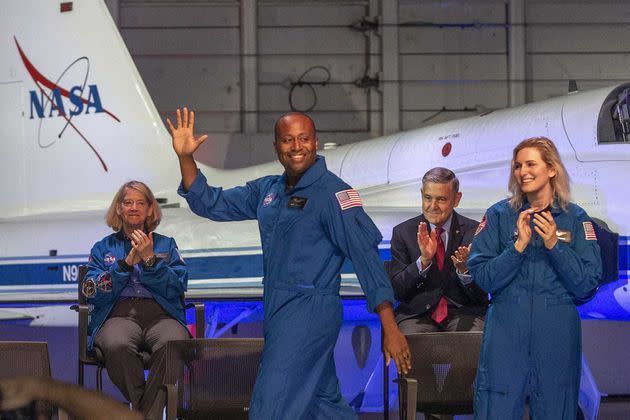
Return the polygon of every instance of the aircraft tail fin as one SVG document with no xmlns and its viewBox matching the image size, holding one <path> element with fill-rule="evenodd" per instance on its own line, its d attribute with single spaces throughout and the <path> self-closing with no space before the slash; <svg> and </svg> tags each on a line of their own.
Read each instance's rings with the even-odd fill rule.
<svg viewBox="0 0 630 420">
<path fill-rule="evenodd" d="M 147 183 L 160 196 L 174 200 L 179 174 L 176 158 L 171 149 L 170 138 L 148 93 L 126 46 L 103 1 L 81 0 L 72 2 L 71 10 L 64 11 L 63 5 L 45 0 L 26 0 L 4 4 L 0 24 L 1 37 L 0 60 L 6 68 L 0 74 L 0 94 L 3 99 L 0 109 L 0 123 L 5 131 L 0 150 L 2 156 L 0 194 L 0 214 L 5 218 L 78 210 L 102 209 L 107 207 L 115 190 L 123 183 L 131 179 L 138 179 Z"/>
</svg>

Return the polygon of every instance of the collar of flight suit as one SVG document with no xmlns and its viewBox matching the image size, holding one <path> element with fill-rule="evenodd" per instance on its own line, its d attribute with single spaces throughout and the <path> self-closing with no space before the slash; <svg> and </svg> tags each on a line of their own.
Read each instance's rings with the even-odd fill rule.
<svg viewBox="0 0 630 420">
<path fill-rule="evenodd" d="M 557 201 L 558 200 L 554 198 L 553 203 L 551 207 L 551 212 L 554 216 L 555 215 L 562 213 L 563 211 L 560 207 Z M 531 203 L 530 205 L 525 195 L 525 197 L 523 197 L 523 204 L 518 212 L 519 213 L 531 207 Z"/>
<path fill-rule="evenodd" d="M 321 155 L 317 155 L 316 159 L 312 166 L 307 169 L 291 192 L 294 192 L 300 189 L 305 188 L 311 185 L 324 175 L 327 171 L 327 167 L 325 162 L 325 158 Z M 285 171 L 281 177 L 285 186 L 287 183 L 287 176 Z"/>
</svg>

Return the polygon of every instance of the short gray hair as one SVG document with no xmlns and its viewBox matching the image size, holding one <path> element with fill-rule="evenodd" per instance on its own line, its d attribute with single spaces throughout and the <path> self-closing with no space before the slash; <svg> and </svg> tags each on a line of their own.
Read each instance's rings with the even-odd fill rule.
<svg viewBox="0 0 630 420">
<path fill-rule="evenodd" d="M 459 189 L 459 181 L 454 172 L 446 168 L 442 167 L 434 167 L 425 173 L 422 179 L 422 187 L 428 182 L 440 184 L 444 184 L 452 182 L 453 189 L 454 193 L 457 193 Z"/>
</svg>

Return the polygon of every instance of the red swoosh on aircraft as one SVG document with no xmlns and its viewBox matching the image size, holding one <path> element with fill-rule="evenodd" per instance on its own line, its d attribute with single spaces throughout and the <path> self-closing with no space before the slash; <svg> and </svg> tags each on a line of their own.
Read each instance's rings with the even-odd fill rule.
<svg viewBox="0 0 630 420">
<path fill-rule="evenodd" d="M 41 88 L 40 84 L 52 90 L 57 88 L 61 94 L 66 97 L 69 97 L 69 92 L 53 83 L 41 74 L 32 64 L 28 59 L 21 48 L 15 36 L 14 39 L 20 55 L 27 70 L 40 90 L 42 94 L 46 96 L 46 97 L 54 108 L 54 103 L 51 97 Z M 106 164 L 100 155 L 94 147 L 65 114 L 60 114 L 84 141 L 96 155 L 102 165 L 104 170 L 108 173 L 108 169 Z M 104 109 L 105 112 L 117 121 L 121 122 L 115 115 Z M 83 102 L 87 104 L 87 99 L 80 98 Z"/>
</svg>

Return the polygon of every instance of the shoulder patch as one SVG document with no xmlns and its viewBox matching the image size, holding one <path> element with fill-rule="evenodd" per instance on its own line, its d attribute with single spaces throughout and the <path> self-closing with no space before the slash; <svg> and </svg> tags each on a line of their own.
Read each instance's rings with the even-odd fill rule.
<svg viewBox="0 0 630 420">
<path fill-rule="evenodd" d="M 486 215 L 485 213 L 475 232 L 474 236 L 476 236 L 484 229 L 487 224 L 487 220 Z"/>
<path fill-rule="evenodd" d="M 586 221 L 584 222 L 583 223 L 583 227 L 586 241 L 587 240 L 597 240 L 597 238 L 595 230 L 591 221 Z"/>
<path fill-rule="evenodd" d="M 104 292 L 108 293 L 112 291 L 112 284 L 111 275 L 107 272 L 102 272 L 98 277 L 96 283 L 96 288 Z"/>
<path fill-rule="evenodd" d="M 82 286 L 82 294 L 87 298 L 91 298 L 95 296 L 96 294 L 96 286 L 94 281 L 92 278 L 88 278 L 83 281 Z"/>
<path fill-rule="evenodd" d="M 342 210 L 346 210 L 353 207 L 361 207 L 362 203 L 361 199 L 357 191 L 353 189 L 347 189 L 349 190 L 338 191 L 335 195 L 340 206 Z"/>
</svg>

